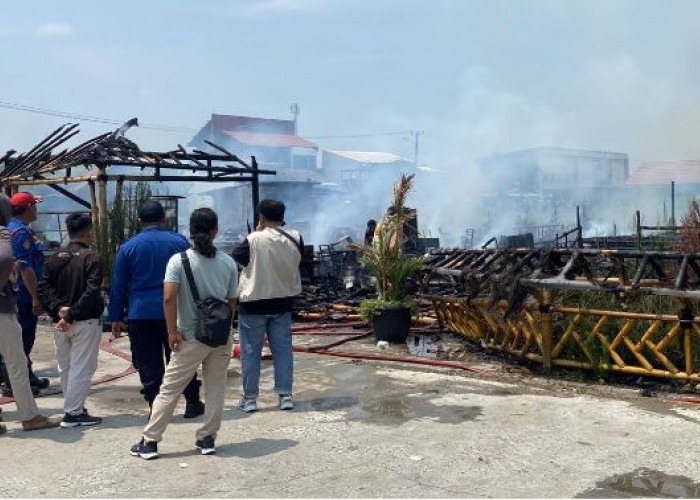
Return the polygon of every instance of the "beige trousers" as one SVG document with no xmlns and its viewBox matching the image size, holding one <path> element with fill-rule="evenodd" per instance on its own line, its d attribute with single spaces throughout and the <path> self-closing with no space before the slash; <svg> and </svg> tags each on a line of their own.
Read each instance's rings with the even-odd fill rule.
<svg viewBox="0 0 700 500">
<path fill-rule="evenodd" d="M 180 396 L 187 385 L 192 379 L 197 369 L 201 363 L 204 388 L 205 409 L 203 426 L 196 431 L 196 438 L 201 439 L 209 435 L 215 438 L 222 422 L 227 376 L 227 369 L 231 356 L 232 340 L 230 337 L 227 345 L 218 347 L 209 347 L 196 340 L 188 340 L 182 343 L 179 350 L 172 352 L 170 361 L 167 365 L 160 391 L 153 403 L 152 412 L 150 419 L 143 432 L 143 436 L 146 441 L 161 441 L 164 432 L 171 419 Z"/>
<path fill-rule="evenodd" d="M 29 420 L 38 415 L 39 411 L 33 396 L 28 377 L 28 363 L 24 351 L 21 329 L 15 313 L 10 314 L 0 314 L 0 352 L 4 359 L 12 388 L 16 406 L 21 421 Z"/>
<path fill-rule="evenodd" d="M 64 412 L 75 415 L 83 411 L 85 401 L 89 395 L 91 380 L 97 367 L 102 330 L 99 319 L 76 321 L 68 332 L 54 331 L 54 341 L 62 389 L 64 396 Z"/>
</svg>

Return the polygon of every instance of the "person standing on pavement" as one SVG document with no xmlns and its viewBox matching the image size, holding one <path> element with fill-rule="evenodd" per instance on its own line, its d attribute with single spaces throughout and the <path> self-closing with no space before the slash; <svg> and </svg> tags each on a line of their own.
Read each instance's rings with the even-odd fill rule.
<svg viewBox="0 0 700 500">
<path fill-rule="evenodd" d="M 248 235 L 244 241 L 234 246 L 233 257 L 243 268 L 240 279 L 239 308 L 239 334 L 241 346 L 243 397 L 237 407 L 244 412 L 258 411 L 257 398 L 259 394 L 260 364 L 264 341 L 267 336 L 273 360 L 275 385 L 273 390 L 279 395 L 279 409 L 290 410 L 294 407 L 292 396 L 293 374 L 293 359 L 291 325 L 291 314 L 294 297 L 300 294 L 302 289 L 299 267 L 304 243 L 300 234 L 294 230 L 284 231 L 285 204 L 275 200 L 263 200 L 258 205 L 259 221 L 256 231 Z"/>
<path fill-rule="evenodd" d="M 168 262 L 172 256 L 189 249 L 189 244 L 184 236 L 168 231 L 165 227 L 165 211 L 158 201 L 145 201 L 138 210 L 142 231 L 121 246 L 117 255 L 111 285 L 109 312 L 114 338 L 119 337 L 124 327 L 124 306 L 128 304 L 128 333 L 134 367 L 138 370 L 144 398 L 151 409 L 162 383 L 165 367 L 171 356 L 163 305 L 163 278 Z M 194 418 L 204 413 L 204 405 L 200 399 L 200 383 L 196 374 L 183 390 L 186 401 L 184 418 Z"/>
<path fill-rule="evenodd" d="M 91 380 L 97 368 L 99 348 L 102 332 L 101 317 L 104 310 L 104 303 L 101 290 L 104 272 L 103 258 L 91 247 L 93 239 L 93 223 L 89 213 L 71 213 L 65 221 L 70 241 L 67 246 L 58 250 L 47 262 L 44 274 L 39 280 L 38 291 L 42 306 L 50 315 L 55 325 L 54 340 L 62 389 L 64 396 L 64 414 L 61 427 L 89 426 L 100 423 L 102 419 L 89 414 L 84 405 L 90 391 Z"/>
<path fill-rule="evenodd" d="M 49 386 L 49 380 L 45 378 L 39 378 L 33 373 L 30 355 L 36 338 L 38 316 L 43 312 L 37 293 L 37 280 L 43 274 L 44 263 L 43 246 L 30 227 L 31 223 L 37 220 L 37 204 L 43 202 L 42 198 L 27 192 L 18 192 L 11 197 L 12 219 L 7 227 L 11 231 L 13 254 L 19 265 L 19 274 L 17 278 L 17 316 L 22 329 L 22 336 L 24 351 L 28 361 L 28 375 L 32 389 L 36 392 Z M 8 387 L 6 380 L 6 394 L 12 395 L 11 383 Z"/>
<path fill-rule="evenodd" d="M 232 258 L 214 246 L 213 241 L 218 231 L 218 218 L 216 213 L 208 208 L 199 208 L 192 213 L 190 219 L 190 232 L 193 248 L 172 256 L 167 265 L 164 281 L 164 304 L 169 344 L 173 351 L 170 361 L 166 367 L 163 383 L 154 403 L 149 421 L 143 431 L 141 440 L 130 449 L 131 455 L 149 460 L 158 457 L 158 445 L 171 419 L 181 394 L 201 364 L 206 400 L 203 426 L 196 431 L 195 447 L 204 455 L 215 454 L 215 440 L 222 421 L 227 377 L 227 368 L 230 362 L 232 342 L 230 330 L 226 344 L 212 347 L 196 339 L 199 313 L 189 282 L 193 281 L 197 291 L 195 295 L 204 300 L 212 298 L 227 302 L 232 315 L 235 311 L 238 288 L 237 268 Z M 187 265 L 192 269 L 188 278 Z"/>
<path fill-rule="evenodd" d="M 11 209 L 10 198 L 0 193 L 0 352 L 4 358 L 9 381 L 14 389 L 14 398 L 22 425 L 23 430 L 28 431 L 56 427 L 59 423 L 50 420 L 40 414 L 31 390 L 28 373 L 28 365 L 23 345 L 21 328 L 16 316 L 16 293 L 11 279 L 16 267 L 13 257 L 11 232 L 6 228 L 10 219 Z M 0 434 L 4 434 L 7 430 L 4 425 L 0 425 Z"/>
</svg>

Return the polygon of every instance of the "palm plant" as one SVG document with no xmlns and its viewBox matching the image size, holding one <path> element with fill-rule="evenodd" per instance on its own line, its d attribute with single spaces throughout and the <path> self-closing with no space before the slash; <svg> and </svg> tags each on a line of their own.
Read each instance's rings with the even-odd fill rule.
<svg viewBox="0 0 700 500">
<path fill-rule="evenodd" d="M 386 305 L 399 303 L 415 309 L 415 303 L 411 301 L 406 301 L 405 284 L 409 277 L 423 266 L 423 257 L 404 255 L 403 248 L 406 240 L 404 232 L 404 228 L 409 219 L 410 212 L 405 208 L 405 202 L 408 195 L 413 186 L 414 175 L 402 175 L 400 180 L 394 185 L 394 195 L 393 200 L 385 216 L 376 228 L 373 242 L 371 246 L 355 246 L 360 255 L 360 261 L 376 279 L 378 296 L 376 301 L 366 301 L 361 308 L 362 315 L 369 319 L 373 311 Z"/>
</svg>

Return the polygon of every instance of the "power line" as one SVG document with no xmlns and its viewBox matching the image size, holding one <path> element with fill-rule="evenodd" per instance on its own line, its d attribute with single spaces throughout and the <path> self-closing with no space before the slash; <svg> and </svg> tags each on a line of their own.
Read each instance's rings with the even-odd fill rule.
<svg viewBox="0 0 700 500">
<path fill-rule="evenodd" d="M 403 135 L 407 135 L 411 134 L 411 131 L 407 130 L 405 131 L 391 131 L 385 132 L 367 133 L 357 134 L 339 135 L 317 136 L 306 136 L 306 138 L 315 140 L 324 139 L 334 139 L 351 138 L 374 137 L 382 136 Z"/>
<path fill-rule="evenodd" d="M 59 117 L 82 122 L 100 123 L 121 126 L 125 120 L 118 120 L 109 118 L 87 115 L 41 107 L 22 105 L 17 103 L 0 100 L 0 108 L 8 109 L 49 116 Z M 340 139 L 374 137 L 402 135 L 408 135 L 413 133 L 409 130 L 403 131 L 393 131 L 339 135 L 316 135 L 306 136 L 306 138 L 314 140 L 331 139 Z M 174 126 L 154 124 L 139 124 L 139 128 L 143 129 L 167 132 L 180 133 L 190 133 L 197 132 L 198 129 Z"/>
<path fill-rule="evenodd" d="M 125 121 L 106 118 L 61 111 L 52 109 L 39 107 L 22 105 L 15 103 L 4 101 L 0 101 L 0 108 L 15 110 L 50 116 L 65 118 L 78 121 L 116 125 L 122 125 Z M 139 127 L 144 129 L 168 132 L 196 132 L 196 129 L 181 127 L 163 125 L 149 124 L 140 124 Z"/>
</svg>

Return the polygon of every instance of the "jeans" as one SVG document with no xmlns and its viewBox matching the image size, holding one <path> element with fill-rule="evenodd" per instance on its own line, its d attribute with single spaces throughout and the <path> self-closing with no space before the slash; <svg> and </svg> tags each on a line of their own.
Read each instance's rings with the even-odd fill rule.
<svg viewBox="0 0 700 500">
<path fill-rule="evenodd" d="M 267 315 L 255 315 L 239 314 L 239 332 L 241 347 L 241 355 L 243 394 L 245 398 L 255 399 L 259 394 L 259 383 L 262 350 L 266 334 L 273 359 L 275 384 L 274 391 L 278 394 L 291 394 L 293 381 L 293 362 L 291 320 L 291 313 Z"/>
<path fill-rule="evenodd" d="M 164 319 L 145 320 L 129 320 L 128 336 L 130 340 L 133 365 L 138 371 L 142 387 L 141 393 L 149 404 L 152 404 L 159 392 L 164 376 L 166 363 L 170 363 L 171 350 L 168 344 L 168 339 L 166 323 Z M 200 400 L 199 391 L 200 383 L 196 374 L 186 386 L 183 393 L 187 402 L 196 402 Z"/>
</svg>

